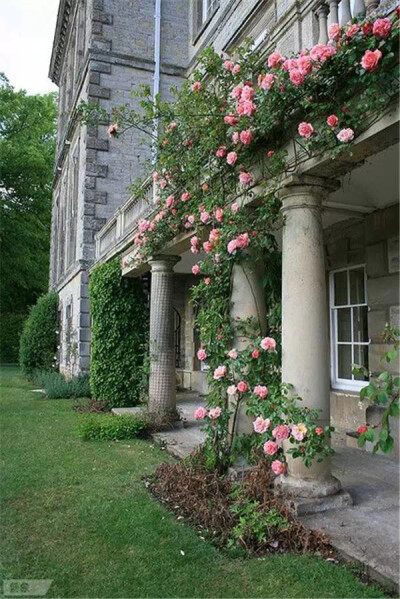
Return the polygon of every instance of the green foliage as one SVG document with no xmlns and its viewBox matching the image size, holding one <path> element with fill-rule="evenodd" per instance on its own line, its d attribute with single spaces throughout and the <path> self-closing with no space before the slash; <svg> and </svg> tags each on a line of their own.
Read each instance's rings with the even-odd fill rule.
<svg viewBox="0 0 400 599">
<path fill-rule="evenodd" d="M 96 400 L 105 401 L 110 408 L 114 406 L 134 406 L 139 402 L 145 390 L 147 381 L 143 368 L 148 326 L 148 312 L 141 280 L 122 278 L 120 260 L 116 259 L 108 263 L 100 265 L 93 272 L 90 279 L 90 294 L 92 321 L 92 356 L 90 382 L 93 395 Z"/>
<path fill-rule="evenodd" d="M 0 363 L 13 363 L 18 362 L 19 344 L 24 322 L 26 318 L 26 314 L 16 313 L 5 313 L 0 313 Z"/>
<path fill-rule="evenodd" d="M 110 414 L 88 414 L 79 417 L 80 421 L 78 427 L 80 437 L 85 441 L 92 440 L 117 440 L 128 439 L 141 436 L 145 434 L 147 425 L 144 419 L 138 416 L 123 415 L 121 416 L 114 416 Z"/>
<path fill-rule="evenodd" d="M 33 375 L 35 371 L 46 370 L 51 370 L 55 363 L 54 358 L 57 351 L 57 314 L 58 300 L 56 292 L 50 292 L 39 298 L 35 306 L 32 307 L 23 329 L 20 342 L 20 351 L 19 355 L 20 363 L 25 374 L 29 376 Z"/>
<path fill-rule="evenodd" d="M 289 521 L 279 513 L 278 509 L 272 508 L 267 511 L 263 510 L 259 501 L 242 496 L 240 496 L 240 488 L 235 488 L 232 493 L 232 497 L 237 501 L 231 505 L 230 512 L 238 518 L 238 523 L 233 527 L 231 537 L 228 542 L 228 547 L 242 547 L 246 548 L 255 544 L 259 545 L 269 541 L 274 542 L 276 535 L 279 531 L 287 530 L 290 526 Z"/>
<path fill-rule="evenodd" d="M 0 245 L 1 250 L 0 275 L 1 283 L 0 300 L 2 312 L 25 312 L 47 288 L 51 210 L 51 202 L 57 107 L 55 94 L 29 96 L 25 91 L 15 91 L 4 75 L 0 75 Z"/>
<path fill-rule="evenodd" d="M 34 374 L 34 381 L 39 385 L 45 389 L 47 398 L 51 399 L 74 398 L 78 398 L 89 397 L 91 394 L 88 374 L 82 374 L 68 378 L 56 371 L 42 371 Z"/>
<path fill-rule="evenodd" d="M 384 368 L 378 376 L 371 379 L 368 385 L 363 388 L 360 392 L 360 400 L 366 400 L 371 404 L 376 404 L 385 407 L 379 426 L 374 426 L 373 428 L 361 427 L 367 429 L 360 433 L 358 440 L 359 447 L 363 447 L 367 441 L 374 443 L 373 452 L 380 450 L 385 453 L 389 453 L 393 450 L 394 444 L 394 440 L 391 434 L 391 418 L 398 418 L 400 414 L 399 398 L 400 382 L 400 377 L 393 374 Z M 400 342 L 400 330 L 387 324 L 383 333 L 382 338 L 384 342 L 393 345 L 391 349 L 383 354 L 381 361 L 385 365 L 397 359 Z M 362 366 L 355 366 L 354 372 L 368 377 L 368 371 Z"/>
</svg>

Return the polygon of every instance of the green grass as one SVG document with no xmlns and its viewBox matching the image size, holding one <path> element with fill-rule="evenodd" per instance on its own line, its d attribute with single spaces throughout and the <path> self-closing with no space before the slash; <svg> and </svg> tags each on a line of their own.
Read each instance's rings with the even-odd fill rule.
<svg viewBox="0 0 400 599">
<path fill-rule="evenodd" d="M 73 412 L 70 400 L 46 400 L 31 391 L 32 386 L 23 379 L 18 368 L 1 368 L 1 481 L 2 515 L 0 532 L 2 579 L 54 579 L 47 597 L 319 597 L 382 597 L 376 589 L 362 585 L 348 570 L 312 556 L 277 556 L 259 560 L 254 559 L 242 560 L 230 558 L 199 538 L 192 529 L 176 521 L 165 509 L 149 496 L 141 481 L 141 476 L 152 471 L 167 455 L 146 441 L 84 443 L 77 437 L 76 426 L 79 415 Z"/>
</svg>

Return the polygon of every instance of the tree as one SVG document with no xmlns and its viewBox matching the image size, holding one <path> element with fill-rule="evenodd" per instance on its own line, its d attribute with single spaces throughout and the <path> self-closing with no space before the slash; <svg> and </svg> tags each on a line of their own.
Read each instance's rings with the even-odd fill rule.
<svg viewBox="0 0 400 599">
<path fill-rule="evenodd" d="M 4 74 L 0 74 L 0 249 L 1 253 L 0 270 L 1 285 L 0 290 L 0 302 L 2 335 L 7 336 L 7 327 L 10 320 L 8 314 L 26 314 L 28 309 L 47 288 L 48 280 L 49 246 L 51 214 L 51 186 L 54 157 L 57 107 L 55 94 L 37 95 L 30 96 L 23 90 L 17 91 L 12 87 Z M 8 358 L 15 359 L 16 355 Z"/>
</svg>

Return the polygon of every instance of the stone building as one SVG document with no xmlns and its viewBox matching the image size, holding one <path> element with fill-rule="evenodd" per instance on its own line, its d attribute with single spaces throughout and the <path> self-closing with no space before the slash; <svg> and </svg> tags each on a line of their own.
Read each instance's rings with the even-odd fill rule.
<svg viewBox="0 0 400 599">
<path fill-rule="evenodd" d="M 329 2 L 252 0 L 86 0 L 61 0 L 51 67 L 51 78 L 60 85 L 59 135 L 53 210 L 51 284 L 60 295 L 61 368 L 66 371 L 87 370 L 90 358 L 90 315 L 87 294 L 88 269 L 94 264 L 121 256 L 124 276 L 141 276 L 146 270 L 152 272 L 150 337 L 158 340 L 157 356 L 151 361 L 150 400 L 153 406 L 174 406 L 176 385 L 202 393 L 206 391 L 206 376 L 195 354 L 199 346 L 188 292 L 193 282 L 191 267 L 197 259 L 191 254 L 189 235 L 179 237 L 139 271 L 126 264 L 134 252 L 133 240 L 139 220 L 152 210 L 152 184 L 148 181 L 140 197 L 130 197 L 126 187 L 141 171 L 141 157 L 145 150 L 137 145 L 135 134 L 128 134 L 116 142 L 107 140 L 105 124 L 93 129 L 82 125 L 74 110 L 81 99 L 95 101 L 105 107 L 129 101 L 129 90 L 142 81 L 154 85 L 159 65 L 161 95 L 168 97 L 168 87 L 190 73 L 201 50 L 209 45 L 228 53 L 249 35 L 266 56 L 274 47 L 285 54 L 327 41 L 327 22 L 347 23 L 353 15 L 377 9 L 378 0 Z M 282 250 L 283 380 L 292 382 L 300 395 L 307 398 L 307 405 L 322 410 L 323 420 L 328 421 L 330 414 L 340 436 L 366 422 L 365 406 L 360 405 L 358 392 L 367 382 L 352 375 L 352 363 L 363 363 L 371 373 L 379 371 L 379 357 L 387 348 L 379 337 L 387 321 L 399 327 L 399 288 L 398 109 L 394 107 L 357 139 L 350 154 L 333 162 L 324 156 L 304 161 L 296 174 L 288 178 L 280 193 L 286 222 L 278 242 Z M 243 316 L 260 316 L 260 278 L 237 270 L 233 278 L 232 307 Z M 287 484 L 305 494 L 328 495 L 338 492 L 338 482 L 330 477 L 328 464 L 305 473 L 299 469 Z M 161 28 L 158 39 L 157 9 L 160 9 Z M 76 345 L 71 352 L 71 337 Z"/>
</svg>

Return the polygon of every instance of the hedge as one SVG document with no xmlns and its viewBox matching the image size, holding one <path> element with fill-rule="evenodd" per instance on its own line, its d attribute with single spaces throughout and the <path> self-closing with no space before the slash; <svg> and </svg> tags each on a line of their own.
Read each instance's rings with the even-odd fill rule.
<svg viewBox="0 0 400 599">
<path fill-rule="evenodd" d="M 105 401 L 109 408 L 117 406 L 133 406 L 138 404 L 145 389 L 146 377 L 144 373 L 144 365 L 146 352 L 146 342 L 148 330 L 148 313 L 147 304 L 141 280 L 122 278 L 120 262 L 118 258 L 110 262 L 100 265 L 92 272 L 90 279 L 90 297 L 92 321 L 92 336 L 90 382 L 93 397 L 98 401 Z"/>
<path fill-rule="evenodd" d="M 38 299 L 37 303 L 32 307 L 26 320 L 24 326 L 20 341 L 20 346 L 19 359 L 24 373 L 28 376 L 32 376 L 36 370 L 51 370 L 54 364 L 54 357 L 57 351 L 57 315 L 58 300 L 56 292 L 49 292 Z"/>
</svg>

